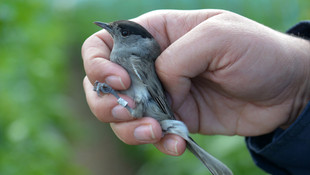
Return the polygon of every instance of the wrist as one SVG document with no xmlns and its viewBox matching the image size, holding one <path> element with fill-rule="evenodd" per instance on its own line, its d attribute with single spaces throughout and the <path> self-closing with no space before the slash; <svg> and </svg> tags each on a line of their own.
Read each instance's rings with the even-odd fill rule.
<svg viewBox="0 0 310 175">
<path fill-rule="evenodd" d="M 287 37 L 290 37 L 290 41 L 291 45 L 289 50 L 290 54 L 289 54 L 294 66 L 297 73 L 294 75 L 298 75 L 295 77 L 294 84 L 295 88 L 292 98 L 291 108 L 287 122 L 280 126 L 283 130 L 287 128 L 294 122 L 304 109 L 309 101 L 310 99 L 310 42 L 307 40 L 295 37 L 289 36 Z"/>
</svg>

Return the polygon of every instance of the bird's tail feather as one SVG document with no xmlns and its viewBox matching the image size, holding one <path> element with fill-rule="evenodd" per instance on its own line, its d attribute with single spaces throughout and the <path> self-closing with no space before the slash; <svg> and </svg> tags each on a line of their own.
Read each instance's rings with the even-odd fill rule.
<svg viewBox="0 0 310 175">
<path fill-rule="evenodd" d="M 176 120 L 163 120 L 161 121 L 160 122 L 161 126 L 165 134 L 169 133 L 178 135 L 185 139 L 187 143 L 187 148 L 206 166 L 213 175 L 231 175 L 233 174 L 231 170 L 225 165 L 214 157 L 201 148 L 188 134 L 189 134 L 188 130 L 186 126 L 183 122 Z"/>
<path fill-rule="evenodd" d="M 232 171 L 224 164 L 220 161 L 208 153 L 204 150 L 190 137 L 186 140 L 187 142 L 187 149 L 193 153 L 209 170 L 213 175 L 233 175 Z"/>
</svg>

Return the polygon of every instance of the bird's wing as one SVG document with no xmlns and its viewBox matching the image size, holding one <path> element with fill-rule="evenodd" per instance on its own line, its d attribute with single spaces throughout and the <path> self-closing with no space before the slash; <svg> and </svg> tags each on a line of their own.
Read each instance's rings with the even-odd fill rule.
<svg viewBox="0 0 310 175">
<path fill-rule="evenodd" d="M 137 77 L 147 88 L 152 98 L 158 105 L 162 112 L 169 115 L 170 119 L 174 119 L 174 117 L 171 109 L 168 103 L 165 95 L 164 90 L 159 79 L 158 79 L 153 62 L 149 62 L 145 59 L 137 58 L 139 57 L 132 56 L 131 59 L 132 71 Z M 150 76 L 154 75 L 155 73 L 155 77 L 150 78 Z M 148 70 L 148 72 L 142 71 L 140 70 Z"/>
</svg>

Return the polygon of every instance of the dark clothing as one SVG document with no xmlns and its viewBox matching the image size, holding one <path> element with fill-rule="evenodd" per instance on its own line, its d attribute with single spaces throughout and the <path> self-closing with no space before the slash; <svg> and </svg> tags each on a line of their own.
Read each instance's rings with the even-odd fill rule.
<svg viewBox="0 0 310 175">
<path fill-rule="evenodd" d="M 264 170 L 269 173 L 277 175 L 288 175 L 286 174 L 303 175 L 310 174 L 310 101 L 305 109 L 289 128 L 285 130 L 281 129 L 277 129 L 273 132 L 265 135 L 253 137 L 247 137 L 246 140 L 247 146 L 256 165 Z M 306 39 L 310 39 L 310 21 L 305 21 L 296 25 L 287 31 L 287 33 Z"/>
</svg>

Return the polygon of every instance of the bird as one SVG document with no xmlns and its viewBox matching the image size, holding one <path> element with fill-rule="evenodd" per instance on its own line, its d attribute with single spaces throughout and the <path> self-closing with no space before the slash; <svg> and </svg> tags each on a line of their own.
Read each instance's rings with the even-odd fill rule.
<svg viewBox="0 0 310 175">
<path fill-rule="evenodd" d="M 141 25 L 135 22 L 127 20 L 121 20 L 113 22 L 107 23 L 96 21 L 95 24 L 104 29 L 113 37 L 113 47 L 110 56 L 110 61 L 120 65 L 128 72 L 132 83 L 128 89 L 120 91 L 116 91 L 107 84 L 103 82 L 95 81 L 93 90 L 100 96 L 100 93 L 111 94 L 115 96 L 119 104 L 127 109 L 133 117 L 138 118 L 149 116 L 157 120 L 160 124 L 164 134 L 175 134 L 181 136 L 186 142 L 187 149 L 195 155 L 208 169 L 213 175 L 221 175 L 219 174 L 230 175 L 234 173 L 224 164 L 203 149 L 189 136 L 189 132 L 185 123 L 176 119 L 166 97 L 165 92 L 160 80 L 157 75 L 155 67 L 155 62 L 157 58 L 162 52 L 158 43 L 150 33 Z M 132 98 L 136 105 L 134 109 L 128 106 L 128 102 L 121 98 L 118 94 L 124 94 Z"/>
</svg>

